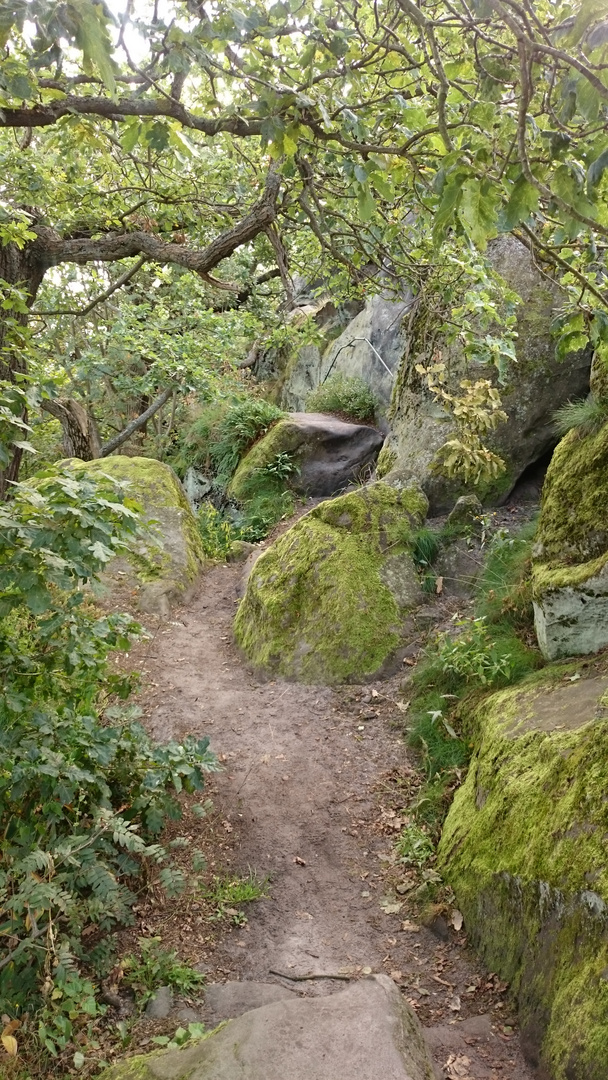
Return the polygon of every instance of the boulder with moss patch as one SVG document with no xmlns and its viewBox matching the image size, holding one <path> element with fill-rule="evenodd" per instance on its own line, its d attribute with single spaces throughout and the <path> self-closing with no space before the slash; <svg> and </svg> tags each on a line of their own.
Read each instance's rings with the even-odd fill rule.
<svg viewBox="0 0 608 1080">
<path fill-rule="evenodd" d="M 401 643 L 404 615 L 422 603 L 423 596 L 412 558 L 413 535 L 424 519 L 428 503 L 422 492 L 413 484 L 399 492 L 379 482 L 322 503 L 303 517 L 256 560 L 235 623 L 236 640 L 252 663 L 260 669 L 305 682 L 331 684 L 377 674 Z"/>
<path fill-rule="evenodd" d="M 608 870 L 606 865 L 608 745 L 608 663 L 576 671 L 575 665 L 557 665 L 529 677 L 523 684 L 495 693 L 478 706 L 470 721 L 478 750 L 447 817 L 440 845 L 438 869 L 454 892 L 470 938 L 489 967 L 507 981 L 518 1005 L 523 1045 L 529 1061 L 554 1080 L 605 1080 L 608 1057 Z"/>
<path fill-rule="evenodd" d="M 355 982 L 343 991 L 318 998 L 301 998 L 294 995 L 245 1012 L 219 1029 L 180 1049 L 134 1057 L 114 1066 L 102 1074 L 99 1080 L 334 1080 L 339 1077 L 355 1077 L 362 1080 L 433 1080 L 435 1075 L 419 1021 L 391 979 L 384 975 L 375 975 Z"/>
<path fill-rule="evenodd" d="M 396 378 L 389 415 L 391 430 L 386 446 L 396 455 L 396 464 L 417 478 L 430 500 L 432 513 L 448 511 L 458 496 L 473 490 L 487 506 L 503 501 L 525 469 L 551 450 L 555 442 L 554 413 L 568 399 L 584 396 L 589 390 L 590 351 L 580 351 L 561 360 L 556 359 L 551 324 L 562 301 L 560 290 L 538 271 L 527 249 L 513 236 L 503 236 L 488 245 L 489 264 L 521 298 L 517 311 L 517 364 L 509 365 L 506 384 L 499 387 L 508 422 L 501 424 L 487 439 L 488 446 L 503 458 L 507 469 L 496 478 L 474 488 L 457 478 L 448 477 L 435 468 L 437 453 L 454 431 L 451 417 L 434 399 L 416 365 L 431 362 L 426 337 L 429 320 L 437 320 L 435 309 L 426 309 L 422 300 L 409 320 L 408 346 Z M 487 365 L 470 366 L 465 363 L 459 344 L 433 340 L 432 351 L 438 350 L 450 368 L 450 390 L 457 392 L 460 380 L 493 377 Z"/>
<path fill-rule="evenodd" d="M 572 430 L 560 443 L 553 456 L 544 485 L 533 573 L 535 625 L 540 648 L 548 659 L 596 652 L 608 644 L 608 517 L 605 510 L 608 497 L 608 423 L 598 431 L 587 436 Z"/>
<path fill-rule="evenodd" d="M 371 425 L 347 422 L 326 414 L 314 413 L 293 413 L 276 424 L 243 458 L 229 486 L 229 494 L 244 503 L 269 474 L 273 476 L 286 465 L 285 480 L 296 492 L 314 497 L 323 497 L 337 493 L 355 479 L 364 467 L 374 462 L 383 441 L 382 433 Z"/>
<path fill-rule="evenodd" d="M 76 463 L 90 474 L 105 473 L 115 480 L 128 482 L 128 494 L 143 506 L 143 521 L 152 523 L 151 532 L 156 544 L 134 548 L 127 559 L 114 559 L 104 577 L 112 592 L 123 581 L 136 590 L 138 607 L 143 611 L 167 616 L 173 606 L 188 599 L 206 562 L 195 517 L 179 479 L 169 466 L 152 458 L 118 456 Z"/>
</svg>

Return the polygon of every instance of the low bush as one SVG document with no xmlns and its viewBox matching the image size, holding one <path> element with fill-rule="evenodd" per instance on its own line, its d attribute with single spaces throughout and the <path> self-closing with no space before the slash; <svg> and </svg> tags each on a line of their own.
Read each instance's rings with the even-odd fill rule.
<svg viewBox="0 0 608 1080">
<path fill-rule="evenodd" d="M 0 505 L 0 749 L 0 1012 L 18 1020 L 25 1010 L 36 1019 L 39 1038 L 47 1052 L 58 1057 L 85 1044 L 92 1020 L 106 1007 L 99 1003 L 94 970 L 109 963 L 108 930 L 131 921 L 134 889 L 150 863 L 160 866 L 159 879 L 167 892 L 177 892 L 183 883 L 157 839 L 167 819 L 180 817 L 179 793 L 203 788 L 204 774 L 217 766 L 204 738 L 157 745 L 135 721 L 133 711 L 109 701 L 128 697 L 133 681 L 109 668 L 108 653 L 127 648 L 142 629 L 128 615 L 99 615 L 82 585 L 93 585 L 110 559 L 141 534 L 137 506 L 115 482 L 101 475 L 94 480 L 76 469 L 67 473 L 50 471 L 14 488 L 12 502 Z"/>
<path fill-rule="evenodd" d="M 184 447 L 181 453 L 185 466 L 194 465 L 207 469 L 214 475 L 219 485 L 226 488 L 245 452 L 280 419 L 286 414 L 279 407 L 261 398 L 247 397 L 235 401 L 207 407 L 185 436 Z"/>
<path fill-rule="evenodd" d="M 350 420 L 365 423 L 374 423 L 378 402 L 370 388 L 362 379 L 337 373 L 329 378 L 309 394 L 306 403 L 306 411 L 335 414 Z"/>
<path fill-rule="evenodd" d="M 584 399 L 567 402 L 555 413 L 554 424 L 557 434 L 563 437 L 571 430 L 576 429 L 582 436 L 592 434 L 600 429 L 608 420 L 608 403 L 599 401 L 591 395 Z"/>
</svg>

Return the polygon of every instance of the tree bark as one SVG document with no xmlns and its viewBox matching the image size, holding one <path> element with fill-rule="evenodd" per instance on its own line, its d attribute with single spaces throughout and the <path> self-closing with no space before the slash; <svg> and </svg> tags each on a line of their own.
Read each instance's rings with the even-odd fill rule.
<svg viewBox="0 0 608 1080">
<path fill-rule="evenodd" d="M 62 441 L 63 449 L 66 457 L 75 457 L 86 461 L 99 458 L 102 454 L 98 430 L 94 419 L 80 403 L 72 399 L 51 399 L 42 401 L 41 408 L 61 421 L 63 434 Z"/>
</svg>

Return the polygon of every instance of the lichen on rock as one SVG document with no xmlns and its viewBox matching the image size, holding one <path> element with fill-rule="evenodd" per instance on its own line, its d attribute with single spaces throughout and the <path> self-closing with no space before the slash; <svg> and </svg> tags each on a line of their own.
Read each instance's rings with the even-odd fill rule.
<svg viewBox="0 0 608 1080">
<path fill-rule="evenodd" d="M 142 457 L 111 456 L 86 462 L 71 459 L 70 464 L 92 475 L 103 473 L 118 481 L 128 481 L 127 495 L 139 502 L 143 509 L 143 520 L 149 524 L 156 544 L 133 547 L 127 559 L 113 560 L 104 576 L 105 583 L 111 587 L 119 572 L 128 579 L 137 592 L 138 606 L 144 611 L 167 615 L 172 605 L 187 597 L 206 562 L 195 517 L 178 477 L 169 466 L 155 459 Z"/>
<path fill-rule="evenodd" d="M 309 683 L 336 683 L 377 674 L 400 643 L 404 615 L 422 602 L 423 597 L 411 556 L 413 534 L 425 518 L 428 502 L 415 484 L 399 492 L 379 482 L 317 505 L 271 546 L 255 563 L 235 623 L 236 641 L 256 668 Z"/>
<path fill-rule="evenodd" d="M 597 651 L 608 644 L 608 520 L 605 509 L 608 492 L 608 423 L 598 431 L 584 436 L 574 429 L 561 441 L 553 456 L 544 485 L 533 572 L 536 630 L 541 648 L 548 659 Z"/>
<path fill-rule="evenodd" d="M 456 794 L 444 828 L 439 850 L 439 869 L 455 893 L 469 936 L 490 969 L 508 981 L 517 1000 L 524 1047 L 531 1062 L 543 1065 L 553 1080 L 604 1080 L 608 1056 L 608 869 L 606 864 L 608 744 L 607 661 L 579 672 L 573 664 L 548 667 L 518 685 L 487 697 L 470 716 L 470 733 L 478 747 L 465 783 Z"/>
</svg>

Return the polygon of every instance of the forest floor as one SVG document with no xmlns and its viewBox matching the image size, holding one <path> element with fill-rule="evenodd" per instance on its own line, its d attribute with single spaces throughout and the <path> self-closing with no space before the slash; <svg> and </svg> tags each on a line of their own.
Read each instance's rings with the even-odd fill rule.
<svg viewBox="0 0 608 1080">
<path fill-rule="evenodd" d="M 408 805 L 422 778 L 403 736 L 403 673 L 381 683 L 332 689 L 278 682 L 262 682 L 247 668 L 232 641 L 232 625 L 243 567 L 217 565 L 204 576 L 198 597 L 164 623 L 145 620 L 152 637 L 133 648 L 128 662 L 142 672 L 142 687 L 136 699 L 143 711 L 142 721 L 159 740 L 206 734 L 223 767 L 207 787 L 215 808 L 207 823 L 188 815 L 177 829 L 194 846 L 212 850 L 211 870 L 267 880 L 267 896 L 247 906 L 247 921 L 223 919 L 209 932 L 208 922 L 191 896 L 163 902 L 152 897 L 138 905 L 138 935 L 156 935 L 206 972 L 208 982 L 242 979 L 278 983 L 303 995 L 339 992 L 345 979 L 382 971 L 393 978 L 427 1030 L 439 1076 L 448 1080 L 523 1080 L 532 1076 L 522 1056 L 507 989 L 494 974 L 485 973 L 468 946 L 465 930 L 449 902 L 437 905 L 430 926 L 422 925 L 413 887 L 421 880 L 395 861 L 394 842 Z M 341 976 L 299 981 L 302 975 Z"/>
</svg>

